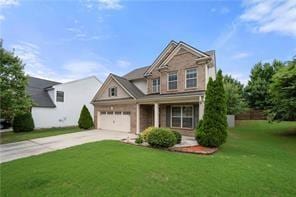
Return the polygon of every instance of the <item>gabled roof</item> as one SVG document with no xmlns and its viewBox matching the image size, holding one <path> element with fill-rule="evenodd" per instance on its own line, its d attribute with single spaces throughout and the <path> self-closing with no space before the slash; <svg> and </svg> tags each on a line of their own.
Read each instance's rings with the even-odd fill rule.
<svg viewBox="0 0 296 197">
<path fill-rule="evenodd" d="M 29 75 L 28 80 L 28 85 L 26 89 L 26 90 L 28 94 L 31 98 L 33 102 L 34 106 L 41 107 L 55 107 L 55 105 L 48 94 L 47 89 L 55 85 L 60 84 L 59 82 L 52 81 L 34 77 L 30 77 Z"/>
<path fill-rule="evenodd" d="M 122 77 L 128 80 L 135 80 L 144 78 L 144 74 L 146 71 L 150 66 L 147 66 L 139 68 L 133 70 Z"/>
<path fill-rule="evenodd" d="M 117 82 L 119 82 L 135 99 L 136 97 L 136 99 L 141 97 L 144 96 L 144 93 L 138 89 L 135 85 L 125 78 L 112 74 L 111 74 Z"/>
</svg>

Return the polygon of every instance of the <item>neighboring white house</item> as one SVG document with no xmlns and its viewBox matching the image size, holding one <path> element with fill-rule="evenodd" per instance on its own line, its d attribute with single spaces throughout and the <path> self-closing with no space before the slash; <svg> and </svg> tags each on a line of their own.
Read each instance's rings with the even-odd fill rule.
<svg viewBox="0 0 296 197">
<path fill-rule="evenodd" d="M 81 110 L 84 104 L 89 110 L 93 118 L 94 111 L 94 107 L 90 102 L 102 84 L 95 76 L 85 78 L 65 83 L 61 83 L 38 78 L 33 77 L 29 77 L 29 81 L 27 89 L 28 94 L 30 95 L 32 99 L 34 104 L 32 108 L 32 114 L 36 128 L 40 128 L 61 127 L 78 125 L 78 122 Z"/>
</svg>

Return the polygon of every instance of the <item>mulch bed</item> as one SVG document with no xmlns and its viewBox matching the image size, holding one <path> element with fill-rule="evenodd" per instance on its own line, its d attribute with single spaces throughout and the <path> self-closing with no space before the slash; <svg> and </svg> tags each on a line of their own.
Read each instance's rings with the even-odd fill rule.
<svg viewBox="0 0 296 197">
<path fill-rule="evenodd" d="M 189 153 L 199 154 L 208 155 L 215 153 L 218 149 L 219 148 L 211 148 L 205 147 L 198 145 L 194 146 L 180 147 L 174 147 L 170 148 L 170 150 L 178 152 Z"/>
</svg>

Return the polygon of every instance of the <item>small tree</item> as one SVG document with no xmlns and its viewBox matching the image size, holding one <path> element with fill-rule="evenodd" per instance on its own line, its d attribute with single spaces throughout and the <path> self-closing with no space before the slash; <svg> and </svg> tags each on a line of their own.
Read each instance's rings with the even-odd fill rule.
<svg viewBox="0 0 296 197">
<path fill-rule="evenodd" d="M 24 65 L 20 59 L 12 53 L 7 51 L 0 46 L 0 98 L 1 102 L 0 109 L 1 117 L 8 120 L 12 120 L 16 114 L 22 114 L 30 111 L 32 104 L 30 97 L 26 94 L 27 78 L 24 72 Z"/>
<path fill-rule="evenodd" d="M 271 120 L 296 120 L 296 59 L 294 59 L 286 64 L 288 65 L 283 67 L 282 67 L 274 74 L 272 78 L 272 82 L 270 86 L 270 92 L 272 100 L 272 107 L 270 111 L 269 112 L 269 116 Z"/>
<path fill-rule="evenodd" d="M 78 123 L 79 127 L 85 129 L 89 129 L 93 127 L 94 126 L 92 118 L 90 113 L 87 107 L 84 105 L 81 111 L 80 116 Z"/>
<path fill-rule="evenodd" d="M 24 132 L 33 131 L 34 129 L 34 122 L 32 116 L 30 112 L 25 113 L 19 114 L 18 114 L 14 117 L 13 122 L 13 131 L 16 132 Z"/>
<path fill-rule="evenodd" d="M 226 141 L 227 133 L 226 105 L 224 88 L 223 87 L 223 81 L 222 72 L 223 71 L 219 70 L 217 75 L 217 79 L 214 81 L 210 78 L 207 86 L 205 104 L 205 111 L 202 123 L 197 129 L 196 140 L 197 138 L 198 143 L 204 146 L 211 147 L 218 147 Z"/>
</svg>

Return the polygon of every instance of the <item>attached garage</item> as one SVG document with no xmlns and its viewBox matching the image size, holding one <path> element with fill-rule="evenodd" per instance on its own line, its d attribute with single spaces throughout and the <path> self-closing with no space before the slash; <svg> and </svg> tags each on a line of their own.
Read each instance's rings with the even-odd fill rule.
<svg viewBox="0 0 296 197">
<path fill-rule="evenodd" d="M 98 128 L 106 130 L 116 131 L 131 132 L 131 121 L 130 112 L 124 111 L 99 111 L 97 115 L 98 119 L 97 118 L 98 121 L 97 126 L 98 124 Z"/>
</svg>

